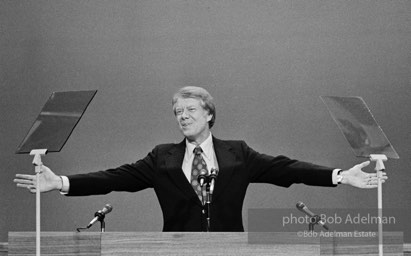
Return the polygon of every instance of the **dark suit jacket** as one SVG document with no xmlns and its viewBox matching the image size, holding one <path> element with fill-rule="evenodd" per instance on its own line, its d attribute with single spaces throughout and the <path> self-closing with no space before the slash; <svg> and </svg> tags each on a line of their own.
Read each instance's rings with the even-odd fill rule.
<svg viewBox="0 0 411 256">
<path fill-rule="evenodd" d="M 76 196 L 104 194 L 114 191 L 124 191 L 135 192 L 147 188 L 154 188 L 163 212 L 163 231 L 204 231 L 207 217 L 202 213 L 202 206 L 195 192 L 182 171 L 182 164 L 185 152 L 185 140 L 178 144 L 165 144 L 156 146 L 145 158 L 132 164 L 127 164 L 114 169 L 86 174 L 81 174 L 68 176 L 70 184 L 69 196 Z M 252 183 L 269 183 L 281 186 L 287 187 L 294 183 L 303 183 L 308 185 L 325 186 L 332 186 L 332 169 L 295 160 L 282 156 L 274 157 L 259 153 L 248 147 L 244 141 L 223 141 L 213 137 L 213 143 L 219 167 L 219 173 L 215 187 L 211 209 L 211 231 L 243 231 L 242 214 L 243 203 L 248 185 Z"/>
</svg>

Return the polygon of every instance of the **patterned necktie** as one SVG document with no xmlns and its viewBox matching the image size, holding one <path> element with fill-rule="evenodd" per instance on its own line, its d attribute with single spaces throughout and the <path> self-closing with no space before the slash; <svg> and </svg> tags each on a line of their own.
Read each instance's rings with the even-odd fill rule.
<svg viewBox="0 0 411 256">
<path fill-rule="evenodd" d="M 198 177 L 201 172 L 208 174 L 207 167 L 207 166 L 201 154 L 203 152 L 201 148 L 202 147 L 197 146 L 194 150 L 194 157 L 192 165 L 191 182 L 191 184 L 196 193 L 197 194 L 200 201 L 203 202 L 203 197 L 202 193 L 206 193 L 206 191 L 202 191 L 202 187 L 200 185 L 198 181 Z"/>
</svg>

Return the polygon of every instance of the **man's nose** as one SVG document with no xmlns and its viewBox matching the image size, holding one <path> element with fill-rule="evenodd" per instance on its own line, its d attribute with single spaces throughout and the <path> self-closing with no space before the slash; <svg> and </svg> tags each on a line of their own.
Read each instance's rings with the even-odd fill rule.
<svg viewBox="0 0 411 256">
<path fill-rule="evenodd" d="M 185 119 L 189 117 L 189 116 L 187 112 L 188 111 L 184 109 L 181 115 L 181 118 Z"/>
</svg>

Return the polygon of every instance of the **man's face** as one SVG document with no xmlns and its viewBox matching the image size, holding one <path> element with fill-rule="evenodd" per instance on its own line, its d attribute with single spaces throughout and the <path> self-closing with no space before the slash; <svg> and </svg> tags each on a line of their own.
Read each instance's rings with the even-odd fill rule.
<svg viewBox="0 0 411 256">
<path fill-rule="evenodd" d="M 195 141 L 199 143 L 203 141 L 208 137 L 209 133 L 209 127 L 208 123 L 212 117 L 207 110 L 204 109 L 201 105 L 201 101 L 197 99 L 193 98 L 179 98 L 176 102 L 174 106 L 175 115 L 180 129 L 184 136 L 190 141 Z"/>
</svg>

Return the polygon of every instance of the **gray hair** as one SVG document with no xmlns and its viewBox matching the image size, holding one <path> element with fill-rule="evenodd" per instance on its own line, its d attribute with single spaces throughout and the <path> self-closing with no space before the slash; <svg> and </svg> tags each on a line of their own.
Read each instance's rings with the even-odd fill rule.
<svg viewBox="0 0 411 256">
<path fill-rule="evenodd" d="M 215 106 L 213 102 L 213 98 L 208 91 L 201 87 L 192 86 L 188 86 L 182 88 L 174 94 L 174 95 L 172 99 L 173 110 L 175 114 L 175 104 L 179 98 L 192 98 L 200 100 L 200 103 L 203 108 L 208 111 L 209 114 L 212 115 L 212 119 L 208 122 L 209 126 L 209 128 L 212 128 L 215 122 L 216 114 Z"/>
</svg>

